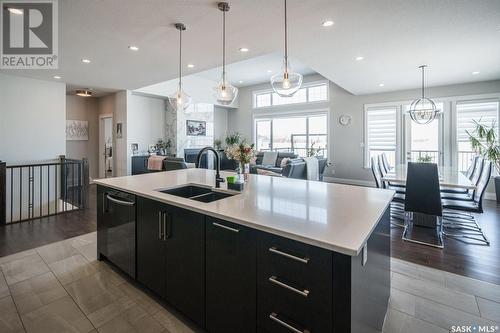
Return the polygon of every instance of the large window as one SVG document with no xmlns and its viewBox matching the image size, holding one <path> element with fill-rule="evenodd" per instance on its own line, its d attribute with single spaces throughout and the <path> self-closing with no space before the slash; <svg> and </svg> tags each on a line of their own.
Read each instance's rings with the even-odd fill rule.
<svg viewBox="0 0 500 333">
<path fill-rule="evenodd" d="M 396 148 L 397 138 L 396 134 L 397 130 L 397 107 L 374 107 L 372 108 L 367 108 L 365 115 L 365 124 L 366 128 L 365 133 L 365 150 L 366 154 L 365 159 L 365 166 L 368 167 L 370 166 L 371 157 L 383 153 L 387 155 L 390 164 L 394 166 L 396 159 Z"/>
<path fill-rule="evenodd" d="M 498 129 L 499 105 L 498 99 L 492 100 L 457 102 L 456 107 L 457 148 L 458 168 L 462 171 L 467 170 L 475 153 L 472 150 L 468 133 L 473 133 L 477 122 L 489 127 L 494 126 Z"/>
<path fill-rule="evenodd" d="M 421 125 L 414 123 L 409 117 L 407 112 L 411 101 L 391 102 L 365 105 L 365 168 L 370 167 L 370 157 L 384 152 L 389 157 L 391 165 L 412 161 L 431 162 L 465 171 L 467 170 L 474 155 L 467 132 L 472 133 L 475 128 L 475 121 L 479 122 L 488 126 L 495 124 L 498 133 L 499 128 L 498 124 L 500 115 L 499 104 L 500 94 L 487 94 L 483 95 L 446 97 L 434 99 L 438 108 L 442 111 L 436 119 L 429 124 Z"/>
<path fill-rule="evenodd" d="M 262 91 L 253 93 L 253 102 L 254 108 L 261 108 L 284 105 L 302 103 L 317 102 L 328 101 L 328 83 L 324 82 L 320 83 L 314 83 L 303 85 L 303 87 L 296 92 L 292 97 L 282 97 L 270 90 Z"/>
<path fill-rule="evenodd" d="M 322 156 L 327 157 L 327 140 L 328 117 L 324 112 L 324 114 L 283 116 L 261 117 L 256 118 L 254 126 L 255 132 L 255 142 L 257 150 L 262 151 L 277 151 L 294 152 L 300 156 L 305 157 L 311 155 Z"/>
</svg>

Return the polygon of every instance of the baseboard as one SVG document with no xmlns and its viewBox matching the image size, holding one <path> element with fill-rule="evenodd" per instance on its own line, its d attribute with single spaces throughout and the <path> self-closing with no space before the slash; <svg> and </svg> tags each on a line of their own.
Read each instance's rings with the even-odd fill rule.
<svg viewBox="0 0 500 333">
<path fill-rule="evenodd" d="M 374 182 L 370 181 L 354 179 L 348 179 L 332 177 L 324 176 L 323 181 L 327 182 L 345 184 L 350 185 L 354 185 L 368 187 L 375 187 L 375 186 Z"/>
</svg>

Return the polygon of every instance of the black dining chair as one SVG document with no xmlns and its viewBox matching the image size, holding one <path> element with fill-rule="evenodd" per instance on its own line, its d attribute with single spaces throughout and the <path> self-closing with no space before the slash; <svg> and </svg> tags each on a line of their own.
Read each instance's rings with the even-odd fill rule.
<svg viewBox="0 0 500 333">
<path fill-rule="evenodd" d="M 391 224 L 396 226 L 403 227 L 404 225 L 395 221 L 394 219 L 404 220 L 404 193 L 400 193 L 396 192 L 395 196 L 394 196 L 390 206 Z M 371 167 L 372 173 L 374 177 L 375 183 L 377 188 L 395 189 L 387 186 L 387 185 L 382 179 L 381 169 L 379 156 L 375 156 L 371 158 Z"/>
<path fill-rule="evenodd" d="M 442 199 L 451 200 L 473 201 L 475 195 L 476 189 L 470 190 L 465 189 L 463 192 L 457 193 L 458 191 L 454 193 L 442 191 Z M 476 161 L 474 168 L 469 178 L 472 184 L 473 184 L 477 187 L 480 180 L 480 177 L 484 168 L 486 162 L 485 162 L 483 158 L 478 157 L 475 161 Z"/>
<path fill-rule="evenodd" d="M 391 168 L 391 167 L 388 160 L 387 155 L 384 153 L 381 154 L 382 164 L 386 172 L 389 172 Z"/>
<path fill-rule="evenodd" d="M 482 229 L 478 224 L 472 213 L 483 213 L 483 207 L 482 203 L 492 172 L 492 162 L 484 160 L 481 164 L 482 168 L 481 172 L 472 200 L 460 200 L 446 199 L 442 200 L 442 205 L 445 210 L 444 219 L 444 236 L 462 239 L 468 239 L 488 246 L 490 243 Z"/>
<path fill-rule="evenodd" d="M 382 181 L 382 187 L 395 190 L 399 194 L 404 194 L 405 190 L 405 185 Z M 383 154 L 377 155 L 377 161 L 381 175 L 381 177 L 382 177 L 386 176 L 391 167 L 387 168 L 384 162 L 384 157 L 385 156 L 384 152 Z M 387 160 L 386 156 L 385 160 Z"/>
<path fill-rule="evenodd" d="M 476 184 L 477 183 L 482 170 L 483 159 L 479 156 L 475 156 L 472 161 L 472 162 L 467 171 L 466 176 L 470 179 L 472 183 Z M 445 197 L 452 198 L 447 194 L 456 194 L 460 195 L 469 194 L 469 190 L 465 189 L 449 188 L 443 187 L 445 188 L 441 188 L 441 192 L 445 195 L 442 196 Z"/>
<path fill-rule="evenodd" d="M 403 240 L 409 241 L 440 248 L 443 248 L 442 227 L 442 218 L 443 212 L 441 200 L 439 180 L 437 164 L 431 163 L 419 163 L 409 162 L 407 169 L 405 201 L 405 209 L 406 213 L 405 226 L 403 234 Z M 418 239 L 413 237 L 413 233 L 418 234 L 417 230 L 423 228 L 434 229 L 431 235 L 435 242 L 430 242 L 426 239 Z"/>
</svg>

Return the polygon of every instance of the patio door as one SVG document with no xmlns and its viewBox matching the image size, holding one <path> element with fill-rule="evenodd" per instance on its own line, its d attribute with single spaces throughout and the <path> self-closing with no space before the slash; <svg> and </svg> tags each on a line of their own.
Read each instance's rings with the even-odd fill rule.
<svg viewBox="0 0 500 333">
<path fill-rule="evenodd" d="M 407 112 L 403 112 L 404 132 L 404 137 L 403 162 L 427 162 L 436 163 L 439 165 L 444 165 L 443 142 L 443 118 L 441 113 L 433 121 L 428 124 L 423 125 L 413 122 Z M 442 103 L 436 103 L 437 106 L 441 111 L 443 107 Z M 407 110 L 409 106 L 406 106 L 403 110 Z"/>
</svg>

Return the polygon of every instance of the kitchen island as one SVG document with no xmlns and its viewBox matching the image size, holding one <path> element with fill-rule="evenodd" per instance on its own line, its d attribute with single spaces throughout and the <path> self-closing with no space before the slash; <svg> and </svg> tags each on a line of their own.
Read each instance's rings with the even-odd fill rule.
<svg viewBox="0 0 500 333">
<path fill-rule="evenodd" d="M 98 256 L 111 262 L 139 283 L 173 306 L 204 330 L 211 332 L 354 332 L 365 333 L 381 331 L 390 292 L 390 266 L 389 205 L 395 192 L 387 190 L 256 175 L 251 175 L 242 192 L 227 191 L 225 183 L 213 191 L 215 171 L 200 169 L 186 169 L 152 174 L 98 180 Z M 232 174 L 222 172 L 223 177 Z"/>
</svg>

